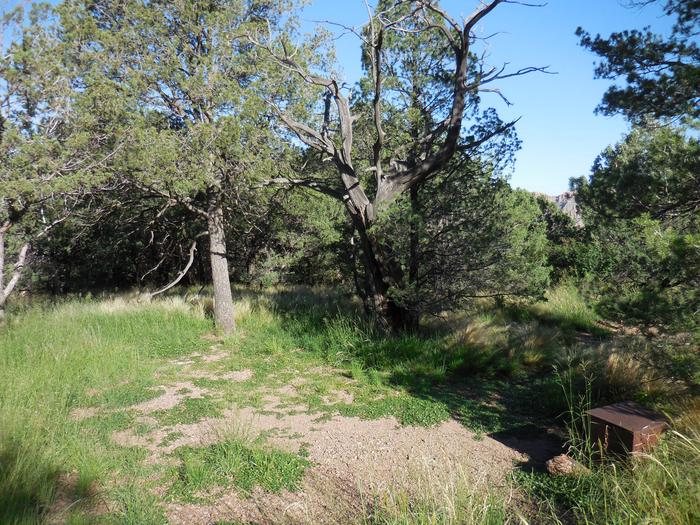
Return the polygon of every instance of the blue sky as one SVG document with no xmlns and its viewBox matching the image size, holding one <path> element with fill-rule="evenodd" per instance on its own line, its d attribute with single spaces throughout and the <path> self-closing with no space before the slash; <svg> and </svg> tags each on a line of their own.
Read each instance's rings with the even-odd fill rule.
<svg viewBox="0 0 700 525">
<path fill-rule="evenodd" d="M 567 190 L 569 178 L 589 174 L 594 159 L 607 145 L 617 142 L 629 127 L 622 118 L 594 115 L 594 111 L 610 81 L 592 79 L 595 56 L 579 46 L 574 32 L 579 25 L 591 32 L 606 35 L 614 31 L 649 26 L 661 32 L 668 30 L 671 21 L 661 16 L 659 5 L 636 10 L 625 8 L 622 0 L 550 0 L 546 7 L 534 8 L 511 4 L 500 6 L 483 21 L 479 30 L 482 34 L 503 33 L 491 40 L 490 61 L 495 65 L 508 61 L 513 69 L 528 66 L 550 66 L 558 75 L 536 74 L 502 81 L 500 88 L 513 105 L 509 108 L 495 95 L 485 94 L 484 102 L 497 108 L 503 119 L 522 117 L 517 128 L 523 143 L 511 181 L 512 185 L 534 191 L 557 194 Z M 367 19 L 363 0 L 313 0 L 303 14 L 307 27 L 312 20 L 332 20 L 348 25 L 360 25 Z M 347 81 L 355 82 L 361 74 L 359 47 L 356 37 L 348 34 L 336 42 L 336 53 Z M 443 0 L 442 5 L 456 17 L 469 15 L 478 4 L 476 0 Z"/>
</svg>

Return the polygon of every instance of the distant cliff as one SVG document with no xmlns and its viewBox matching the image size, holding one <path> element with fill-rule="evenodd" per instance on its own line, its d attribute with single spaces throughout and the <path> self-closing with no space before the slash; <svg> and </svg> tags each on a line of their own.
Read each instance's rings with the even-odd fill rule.
<svg viewBox="0 0 700 525">
<path fill-rule="evenodd" d="M 562 212 L 572 218 L 578 227 L 583 227 L 583 222 L 576 201 L 576 197 L 574 192 L 567 191 L 559 195 L 553 196 L 540 193 L 535 193 L 535 195 L 542 197 L 556 204 Z"/>
</svg>

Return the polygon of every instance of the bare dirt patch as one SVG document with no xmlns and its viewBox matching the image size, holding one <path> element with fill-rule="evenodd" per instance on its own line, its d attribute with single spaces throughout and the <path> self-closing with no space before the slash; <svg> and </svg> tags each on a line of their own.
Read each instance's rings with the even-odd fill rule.
<svg viewBox="0 0 700 525">
<path fill-rule="evenodd" d="M 211 352 L 201 357 L 202 361 L 207 362 L 215 362 L 220 361 L 228 357 L 229 353 L 222 348 L 217 346 L 213 346 Z"/>
<path fill-rule="evenodd" d="M 272 414 L 261 414 L 250 408 L 241 409 L 237 416 L 255 432 L 271 432 L 269 440 L 275 445 L 286 450 L 297 451 L 304 447 L 313 463 L 324 466 L 328 472 L 334 472 L 337 477 L 351 480 L 360 485 L 380 489 L 409 481 L 417 466 L 440 477 L 470 472 L 496 481 L 503 478 L 516 460 L 525 460 L 524 456 L 491 438 L 476 439 L 475 435 L 453 420 L 449 420 L 433 428 L 402 426 L 392 417 L 370 420 L 337 415 L 326 421 L 319 421 L 319 414 L 297 413 L 283 415 L 275 414 L 275 407 L 266 407 Z"/>
<path fill-rule="evenodd" d="M 69 417 L 76 421 L 81 421 L 97 416 L 102 412 L 98 408 L 92 407 L 82 407 L 80 408 L 75 408 L 70 411 Z"/>
<path fill-rule="evenodd" d="M 323 403 L 327 405 L 342 404 L 352 404 L 354 401 L 354 396 L 350 393 L 344 390 L 339 390 L 330 393 L 330 395 L 322 397 Z"/>
<path fill-rule="evenodd" d="M 166 511 L 170 523 L 181 525 L 206 525 L 223 521 L 263 524 L 328 524 L 351 523 L 361 508 L 361 496 L 356 486 L 345 483 L 318 467 L 307 473 L 304 483 L 304 491 L 297 493 L 283 492 L 278 495 L 272 495 L 260 490 L 255 490 L 244 498 L 232 491 L 226 491 L 217 501 L 215 505 L 207 506 L 192 504 L 167 504 Z"/>
<path fill-rule="evenodd" d="M 183 444 L 201 446 L 215 441 L 222 432 L 216 430 L 233 423 L 240 428 L 250 428 L 252 434 L 265 433 L 270 444 L 284 450 L 296 452 L 304 449 L 313 465 L 308 471 L 299 492 L 276 495 L 255 491 L 245 499 L 230 489 L 214 496 L 214 502 L 208 505 L 170 504 L 166 508 L 171 524 L 205 524 L 225 520 L 251 521 L 257 523 L 345 523 L 363 502 L 362 495 L 393 490 L 413 490 L 417 475 L 433 482 L 453 485 L 466 476 L 484 480 L 491 484 L 501 484 L 515 462 L 523 462 L 527 457 L 490 438 L 478 439 L 456 421 L 450 420 L 432 428 L 402 426 L 392 417 L 370 420 L 337 415 L 326 421 L 319 420 L 319 414 L 291 412 L 270 401 L 260 412 L 252 408 L 228 411 L 222 419 L 202 422 L 207 431 L 197 425 L 185 425 L 174 427 L 184 435 L 164 450 L 173 450 Z"/>
<path fill-rule="evenodd" d="M 224 380 L 236 382 L 243 382 L 249 380 L 253 377 L 253 371 L 249 369 L 244 369 L 242 370 L 238 370 L 225 372 L 221 371 L 195 370 L 191 371 L 189 375 L 194 378 L 199 378 L 213 380 Z"/>
<path fill-rule="evenodd" d="M 129 408 L 139 410 L 152 428 L 144 434 L 131 429 L 113 433 L 113 440 L 123 446 L 140 447 L 149 451 L 146 463 L 176 464 L 178 460 L 174 452 L 182 446 L 202 447 L 218 442 L 232 435 L 264 436 L 269 445 L 290 452 L 306 454 L 311 463 L 298 492 L 273 494 L 257 489 L 250 494 L 241 494 L 232 487 L 221 487 L 206 494 L 207 504 L 168 503 L 164 506 L 170 523 L 202 525 L 224 521 L 251 522 L 264 524 L 289 523 L 349 523 L 376 494 L 391 491 L 417 492 L 416 478 L 429 479 L 431 484 L 453 486 L 466 477 L 483 480 L 492 485 L 501 485 L 515 463 L 527 462 L 527 456 L 490 437 L 479 439 L 458 422 L 450 420 L 431 428 L 402 426 L 393 416 L 370 420 L 310 411 L 308 406 L 296 403 L 303 381 L 276 388 L 262 387 L 264 407 L 233 407 L 224 411 L 221 417 L 206 418 L 194 423 L 160 427 L 148 413 L 175 408 L 184 398 L 203 398 L 207 390 L 185 381 L 161 387 L 164 391 L 159 397 Z M 195 367 L 195 363 L 213 363 L 227 358 L 229 353 L 216 344 L 208 354 L 187 357 L 182 373 L 190 377 L 217 380 L 246 381 L 252 378 L 253 370 L 208 370 Z M 327 405 L 354 403 L 353 395 L 340 388 L 322 398 Z"/>
<path fill-rule="evenodd" d="M 164 390 L 163 394 L 153 399 L 129 407 L 129 408 L 146 414 L 160 410 L 168 410 L 174 408 L 186 398 L 195 399 L 203 398 L 207 394 L 207 390 L 196 386 L 190 382 L 180 382 L 170 385 L 157 387 Z"/>
</svg>

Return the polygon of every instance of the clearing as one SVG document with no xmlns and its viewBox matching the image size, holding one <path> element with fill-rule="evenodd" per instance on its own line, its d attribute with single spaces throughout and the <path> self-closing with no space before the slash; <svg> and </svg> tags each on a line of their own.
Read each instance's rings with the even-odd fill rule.
<svg viewBox="0 0 700 525">
<path fill-rule="evenodd" d="M 338 309 L 339 299 L 319 293 L 278 292 L 248 297 L 238 305 L 238 331 L 226 339 L 214 336 L 201 304 L 175 297 L 148 304 L 123 299 L 75 301 L 46 309 L 35 308 L 13 318 L 3 335 L 2 412 L 3 457 L 11 476 L 5 476 L 0 494 L 9 504 L 4 510 L 8 522 L 181 524 L 242 523 L 381 523 L 393 510 L 403 514 L 420 502 L 431 502 L 442 521 L 477 522 L 512 514 L 513 485 L 509 477 L 514 468 L 537 468 L 561 449 L 561 439 L 547 432 L 560 405 L 552 405 L 559 387 L 542 369 L 552 350 L 564 341 L 562 332 L 534 321 L 514 320 L 481 310 L 463 321 L 459 331 L 386 339 L 369 337 L 351 315 Z M 473 516 L 460 515 L 467 508 Z"/>
</svg>

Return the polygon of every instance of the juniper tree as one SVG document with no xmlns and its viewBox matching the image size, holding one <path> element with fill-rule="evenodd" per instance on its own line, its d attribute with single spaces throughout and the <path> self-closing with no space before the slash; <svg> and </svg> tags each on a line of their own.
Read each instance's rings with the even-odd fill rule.
<svg viewBox="0 0 700 525">
<path fill-rule="evenodd" d="M 700 48 L 696 39 L 700 33 L 700 3 L 696 0 L 664 0 L 664 15 L 676 18 L 671 33 L 666 36 L 653 32 L 651 28 L 626 30 L 613 33 L 607 38 L 598 35 L 592 36 L 581 28 L 576 29 L 582 45 L 602 57 L 596 68 L 596 77 L 608 79 L 624 79 L 627 85 L 621 86 L 616 85 L 609 87 L 598 110 L 606 114 L 621 113 L 631 120 L 638 121 L 647 116 L 670 119 L 688 117 L 696 120 L 700 115 Z M 643 7 L 649 4 L 660 3 L 660 0 L 631 0 L 630 5 L 636 7 Z"/>
<path fill-rule="evenodd" d="M 359 287 L 367 309 L 374 317 L 379 328 L 389 333 L 415 328 L 416 313 L 401 299 L 410 285 L 413 268 L 403 266 L 390 241 L 376 226 L 389 212 L 393 204 L 403 196 L 419 193 L 421 186 L 444 171 L 457 154 L 477 162 L 480 155 L 495 143 L 507 144 L 494 139 L 509 135 L 515 123 L 501 121 L 493 111 L 479 111 L 480 91 L 494 90 L 493 81 L 544 69 L 529 67 L 508 74 L 503 67 L 489 67 L 478 53 L 477 25 L 499 5 L 513 2 L 497 0 L 482 4 L 465 20 L 457 21 L 435 1 L 405 1 L 379 2 L 364 29 L 344 28 L 358 36 L 362 43 L 366 77 L 362 82 L 362 95 L 356 103 L 336 76 L 313 61 L 314 43 L 294 46 L 286 36 L 276 39 L 268 33 L 253 35 L 251 40 L 269 53 L 278 66 L 283 82 L 293 78 L 310 88 L 307 97 L 297 93 L 270 101 L 281 123 L 301 142 L 335 165 L 336 179 L 298 177 L 290 183 L 315 189 L 341 200 L 353 224 L 363 270 Z M 315 113 L 309 100 L 315 95 L 322 103 Z M 411 228 L 411 221 L 402 224 L 405 232 Z M 425 207 L 434 203 L 426 198 Z"/>
<path fill-rule="evenodd" d="M 597 263 L 592 269 L 602 291 L 609 314 L 637 321 L 687 328 L 697 326 L 697 313 L 700 306 L 700 220 L 700 142 L 682 130 L 647 122 L 645 126 L 636 126 L 620 143 L 606 149 L 595 162 L 590 177 L 573 180 L 572 184 L 579 197 L 590 242 L 589 250 L 597 254 Z"/>
<path fill-rule="evenodd" d="M 252 179 L 279 163 L 281 148 L 275 148 L 258 92 L 265 89 L 245 34 L 261 23 L 274 27 L 289 6 L 285 0 L 177 0 L 172 2 L 136 0 L 73 0 L 62 6 L 64 26 L 80 50 L 78 60 L 90 67 L 85 79 L 86 88 L 94 93 L 96 111 L 130 131 L 131 142 L 128 151 L 114 161 L 114 173 L 149 196 L 162 198 L 163 207 L 180 206 L 189 211 L 193 221 L 202 221 L 201 233 L 208 236 L 216 326 L 226 334 L 234 329 L 233 306 L 225 233 L 226 216 L 244 214 L 255 185 Z"/>
<path fill-rule="evenodd" d="M 76 204 L 90 198 L 103 182 L 102 171 L 108 160 L 120 148 L 120 136 L 81 118 L 86 114 L 76 110 L 84 101 L 80 92 L 73 89 L 78 73 L 67 58 L 68 48 L 53 8 L 39 3 L 27 13 L 20 7 L 5 14 L 3 21 L 7 47 L 0 58 L 0 316 L 10 294 L 14 291 L 31 259 L 33 246 L 67 218 Z M 14 263 L 8 264 L 7 259 L 14 255 Z M 10 269 L 9 278 L 4 277 L 6 269 Z"/>
</svg>

